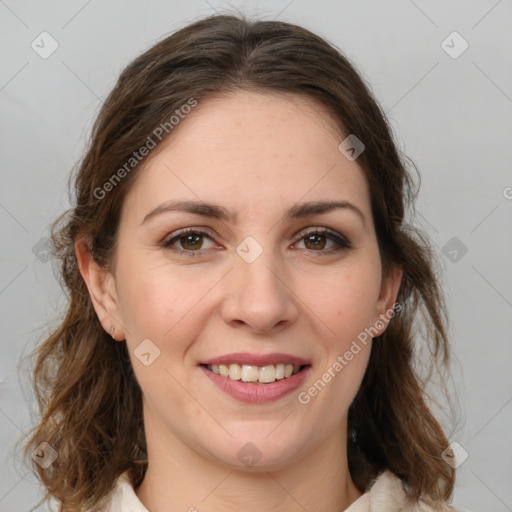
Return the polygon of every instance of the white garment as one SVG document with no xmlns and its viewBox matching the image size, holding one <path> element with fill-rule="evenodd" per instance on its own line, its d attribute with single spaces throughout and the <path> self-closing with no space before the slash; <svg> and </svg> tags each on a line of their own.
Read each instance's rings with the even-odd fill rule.
<svg viewBox="0 0 512 512">
<path fill-rule="evenodd" d="M 406 495 L 401 480 L 389 471 L 383 471 L 367 491 L 354 502 L 343 512 L 465 512 L 461 509 L 448 505 L 434 509 L 422 502 L 414 504 L 406 503 Z M 116 484 L 112 491 L 104 497 L 98 509 L 102 512 L 149 512 L 147 508 L 140 502 L 129 480 L 128 473 L 126 472 L 118 477 Z"/>
</svg>

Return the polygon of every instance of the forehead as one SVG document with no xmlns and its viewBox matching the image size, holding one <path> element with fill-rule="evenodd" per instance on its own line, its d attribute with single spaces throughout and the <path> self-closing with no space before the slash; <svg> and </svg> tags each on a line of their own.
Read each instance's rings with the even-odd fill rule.
<svg viewBox="0 0 512 512">
<path fill-rule="evenodd" d="M 224 205 L 231 210 L 260 216 L 263 210 L 272 209 L 276 212 L 301 200 L 313 200 L 343 199 L 358 203 L 359 207 L 369 213 L 369 193 L 364 173 L 356 161 L 350 161 L 337 149 L 344 136 L 325 106 L 312 99 L 295 95 L 242 91 L 209 99 L 199 104 L 175 126 L 171 134 L 138 172 L 139 177 L 125 200 L 134 216 L 143 217 L 149 208 L 173 198 L 203 200 Z"/>
</svg>

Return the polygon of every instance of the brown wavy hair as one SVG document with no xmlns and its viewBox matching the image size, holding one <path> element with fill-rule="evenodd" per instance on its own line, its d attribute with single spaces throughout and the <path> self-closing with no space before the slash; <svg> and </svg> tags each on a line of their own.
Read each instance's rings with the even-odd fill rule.
<svg viewBox="0 0 512 512">
<path fill-rule="evenodd" d="M 426 349 L 436 375 L 448 368 L 450 359 L 446 310 L 437 272 L 436 254 L 424 232 L 404 219 L 419 192 L 405 161 L 414 164 L 397 149 L 387 118 L 358 72 L 336 47 L 302 27 L 279 21 L 249 20 L 243 16 L 216 15 L 192 23 L 154 45 L 126 66 L 97 116 L 85 155 L 77 169 L 73 185 L 73 207 L 51 225 L 54 256 L 61 261 L 62 284 L 69 302 L 60 324 L 29 356 L 36 359 L 32 380 L 41 416 L 25 445 L 24 456 L 45 488 L 44 500 L 57 499 L 60 503 L 59 512 L 92 508 L 111 490 L 117 477 L 127 469 L 135 489 L 142 482 L 148 463 L 143 425 L 141 391 L 133 372 L 125 343 L 114 343 L 99 322 L 78 266 L 74 246 L 78 239 L 86 240 L 88 249 L 99 264 L 107 267 L 114 253 L 122 203 L 142 166 L 138 165 L 106 193 L 98 192 L 146 141 L 149 135 L 192 98 L 199 102 L 237 90 L 298 94 L 321 103 L 338 122 L 340 133 L 355 134 L 367 146 L 358 159 L 370 186 L 372 213 L 385 274 L 393 264 L 403 267 L 403 277 L 397 300 L 403 308 L 373 345 L 369 363 L 361 386 L 349 412 L 348 462 L 353 480 L 362 492 L 381 471 L 387 468 L 402 479 L 411 499 L 448 500 L 453 492 L 455 470 L 440 457 L 449 442 L 432 410 L 432 403 L 415 363 L 418 350 Z M 45 470 L 28 457 L 44 441 L 57 450 L 58 458 Z"/>
</svg>

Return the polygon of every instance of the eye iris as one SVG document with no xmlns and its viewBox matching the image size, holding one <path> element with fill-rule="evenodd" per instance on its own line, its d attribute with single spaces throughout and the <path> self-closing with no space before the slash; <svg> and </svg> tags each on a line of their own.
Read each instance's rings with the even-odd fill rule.
<svg viewBox="0 0 512 512">
<path fill-rule="evenodd" d="M 199 249 L 202 243 L 202 235 L 198 234 L 192 234 L 181 237 L 180 236 L 180 240 L 182 247 L 186 248 L 187 244 L 189 248 L 193 250 Z M 190 239 L 191 240 L 196 240 L 196 241 L 189 244 Z M 190 247 L 193 246 L 195 247 Z"/>
<path fill-rule="evenodd" d="M 326 241 L 325 240 L 325 236 L 317 234 L 306 236 L 305 243 L 309 250 L 308 244 L 312 242 L 314 248 L 319 249 L 317 248 L 323 249 L 325 246 Z M 320 242 L 317 240 L 321 239 Z"/>
</svg>

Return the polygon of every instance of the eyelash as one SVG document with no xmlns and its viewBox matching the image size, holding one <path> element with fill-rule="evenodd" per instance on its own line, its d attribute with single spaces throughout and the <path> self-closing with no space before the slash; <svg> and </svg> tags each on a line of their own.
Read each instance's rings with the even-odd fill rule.
<svg viewBox="0 0 512 512">
<path fill-rule="evenodd" d="M 348 239 L 327 228 L 321 228 L 308 231 L 299 232 L 297 243 L 312 235 L 321 235 L 332 241 L 338 245 L 338 247 L 334 247 L 327 250 L 307 250 L 313 253 L 320 253 L 317 255 L 330 255 L 345 250 L 350 250 L 352 247 Z M 210 232 L 192 228 L 185 228 L 173 234 L 173 236 L 164 240 L 161 244 L 162 248 L 169 249 L 172 245 L 172 244 L 188 234 L 201 235 L 205 235 L 213 241 L 214 235 Z M 185 254 L 188 256 L 198 256 L 203 254 L 203 250 L 194 250 L 170 249 L 178 253 Z"/>
</svg>

